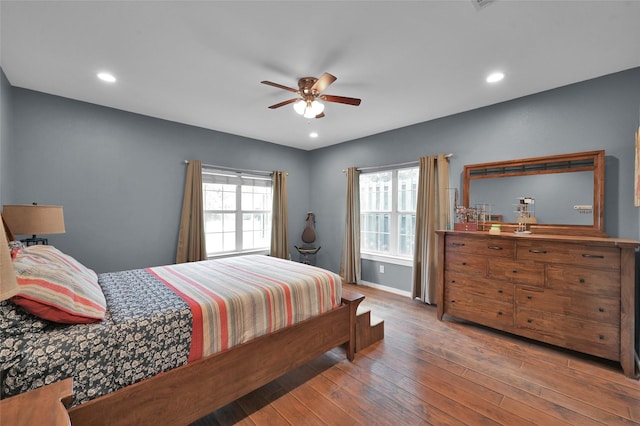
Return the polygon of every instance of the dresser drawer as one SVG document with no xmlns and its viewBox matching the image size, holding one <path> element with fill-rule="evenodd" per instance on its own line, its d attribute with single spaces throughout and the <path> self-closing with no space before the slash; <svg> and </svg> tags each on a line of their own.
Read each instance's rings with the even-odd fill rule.
<svg viewBox="0 0 640 426">
<path fill-rule="evenodd" d="M 499 259 L 489 259 L 488 264 L 488 276 L 495 279 L 506 280 L 516 283 L 542 287 L 544 284 L 544 265 L 532 262 L 521 262 Z"/>
<path fill-rule="evenodd" d="M 454 272 L 445 272 L 445 280 L 447 288 L 454 288 L 458 293 L 463 292 L 471 296 L 478 296 L 509 304 L 513 304 L 514 298 L 514 285 L 508 282 L 492 280 L 487 278 L 472 277 Z"/>
<path fill-rule="evenodd" d="M 518 260 L 522 260 L 553 263 L 568 264 L 590 267 L 613 269 L 620 269 L 620 249 L 613 247 L 590 246 L 581 244 L 564 243 L 543 241 L 528 240 L 530 241 L 518 241 L 516 247 Z"/>
<path fill-rule="evenodd" d="M 494 299 L 480 296 L 467 292 L 467 289 L 455 286 L 448 286 L 445 290 L 445 307 L 444 312 L 453 316 L 496 328 L 513 327 L 514 323 L 514 314 L 513 303 L 509 303 L 499 302 Z"/>
<path fill-rule="evenodd" d="M 620 271 L 582 268 L 562 265 L 549 265 L 547 268 L 547 288 L 571 292 L 577 292 L 619 298 L 620 296 Z"/>
<path fill-rule="evenodd" d="M 558 314 L 573 316 L 618 326 L 620 325 L 620 306 L 619 299 L 604 297 L 598 297 L 577 293 L 568 293 L 545 289 L 526 287 L 516 287 L 516 302 L 517 308 L 531 309 L 539 311 L 546 311 Z"/>
<path fill-rule="evenodd" d="M 447 251 L 445 254 L 445 270 L 450 271 L 463 273 L 480 277 L 485 277 L 487 272 L 487 258 L 483 256 L 473 255 L 461 252 L 453 251 Z"/>
<path fill-rule="evenodd" d="M 446 241 L 446 251 L 454 251 L 463 252 L 481 255 L 487 255 L 497 257 L 504 257 L 513 258 L 515 253 L 515 241 L 506 239 L 494 238 L 476 238 L 465 235 L 448 235 Z"/>
<path fill-rule="evenodd" d="M 516 327 L 536 332 L 539 339 L 557 345 L 613 360 L 619 360 L 620 335 L 618 327 L 612 325 L 570 316 L 557 314 L 530 309 L 518 308 L 516 312 Z"/>
</svg>

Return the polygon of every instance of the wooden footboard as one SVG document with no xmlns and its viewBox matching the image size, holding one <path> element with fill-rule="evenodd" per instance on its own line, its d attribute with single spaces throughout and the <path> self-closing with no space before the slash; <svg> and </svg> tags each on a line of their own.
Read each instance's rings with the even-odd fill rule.
<svg viewBox="0 0 640 426">
<path fill-rule="evenodd" d="M 161 374 L 70 409 L 69 414 L 73 426 L 92 425 L 173 424 L 188 424 L 262 386 L 333 348 L 345 344 L 349 361 L 355 357 L 355 340 L 356 309 L 365 296 L 343 289 L 342 306 L 330 312 L 235 347 L 231 349 Z"/>
</svg>

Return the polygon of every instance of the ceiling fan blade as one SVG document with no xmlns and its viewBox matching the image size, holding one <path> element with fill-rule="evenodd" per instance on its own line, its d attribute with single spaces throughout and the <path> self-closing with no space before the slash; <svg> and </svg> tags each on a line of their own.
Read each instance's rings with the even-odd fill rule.
<svg viewBox="0 0 640 426">
<path fill-rule="evenodd" d="M 293 98 L 270 106 L 267 108 L 274 109 L 290 104 L 295 102 L 299 100 L 301 98 Z"/>
<path fill-rule="evenodd" d="M 325 72 L 313 85 L 310 89 L 317 91 L 317 93 L 319 93 L 323 91 L 337 79 L 336 77 L 330 74 Z"/>
<path fill-rule="evenodd" d="M 322 95 L 318 97 L 325 101 L 329 102 L 333 102 L 346 104 L 356 106 L 360 105 L 361 101 L 361 99 L 347 97 L 330 95 Z"/>
<path fill-rule="evenodd" d="M 276 83 L 268 81 L 261 81 L 261 83 L 285 90 L 295 93 L 298 93 L 298 90 L 293 88 L 289 87 Z"/>
<path fill-rule="evenodd" d="M 315 116 L 316 120 L 317 119 L 325 117 L 325 115 L 324 112 L 321 113 Z"/>
</svg>

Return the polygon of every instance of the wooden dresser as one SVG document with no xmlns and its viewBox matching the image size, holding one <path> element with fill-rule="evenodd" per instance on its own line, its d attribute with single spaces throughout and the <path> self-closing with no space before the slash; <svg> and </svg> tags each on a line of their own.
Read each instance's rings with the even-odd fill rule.
<svg viewBox="0 0 640 426">
<path fill-rule="evenodd" d="M 445 314 L 555 345 L 620 362 L 625 375 L 636 378 L 634 334 L 635 302 L 635 251 L 640 242 L 624 239 L 534 234 L 520 235 L 504 232 L 495 236 L 484 232 L 438 231 L 439 260 L 438 273 L 438 320 Z"/>
</svg>

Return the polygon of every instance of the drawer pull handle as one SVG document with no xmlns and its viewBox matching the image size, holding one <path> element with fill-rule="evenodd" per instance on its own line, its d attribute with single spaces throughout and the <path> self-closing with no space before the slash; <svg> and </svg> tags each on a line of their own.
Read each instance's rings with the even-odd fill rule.
<svg viewBox="0 0 640 426">
<path fill-rule="evenodd" d="M 547 252 L 546 250 L 530 249 L 529 251 L 530 253 L 541 254 L 546 254 Z"/>
<path fill-rule="evenodd" d="M 462 265 L 465 266 L 468 264 L 466 262 L 462 262 Z"/>
<path fill-rule="evenodd" d="M 531 319 L 527 319 L 527 323 L 531 323 L 534 321 Z"/>
<path fill-rule="evenodd" d="M 451 299 L 453 300 L 450 300 L 450 303 L 455 303 L 455 299 Z"/>
<path fill-rule="evenodd" d="M 579 283 L 581 284 L 583 284 L 587 281 L 583 278 L 579 278 Z"/>
<path fill-rule="evenodd" d="M 502 250 L 503 248 L 499 246 L 488 246 L 488 249 L 495 250 Z"/>
<path fill-rule="evenodd" d="M 513 269 L 512 272 L 512 273 L 516 273 L 519 271 L 517 269 Z"/>
<path fill-rule="evenodd" d="M 452 283 L 453 283 L 457 282 L 454 280 L 449 281 Z"/>
<path fill-rule="evenodd" d="M 598 311 L 602 313 L 605 312 L 605 309 L 601 307 L 597 310 L 600 310 Z"/>
<path fill-rule="evenodd" d="M 531 295 L 527 295 L 527 299 L 530 300 L 532 300 L 532 296 Z"/>
<path fill-rule="evenodd" d="M 604 255 L 598 255 L 588 254 L 584 253 L 583 255 L 582 253 L 582 257 L 587 258 L 591 258 L 604 259 Z"/>
<path fill-rule="evenodd" d="M 453 242 L 455 243 L 451 243 L 452 246 L 457 247 L 461 247 L 465 245 L 464 243 L 459 243 Z"/>
<path fill-rule="evenodd" d="M 605 336 L 603 335 L 599 335 L 599 339 L 601 340 L 605 340 Z"/>
<path fill-rule="evenodd" d="M 502 311 L 498 311 L 498 315 L 501 315 L 499 316 L 503 315 L 503 312 Z"/>
<path fill-rule="evenodd" d="M 500 289 L 499 288 L 498 293 L 502 294 L 504 292 L 502 291 L 504 290 Z"/>
</svg>

